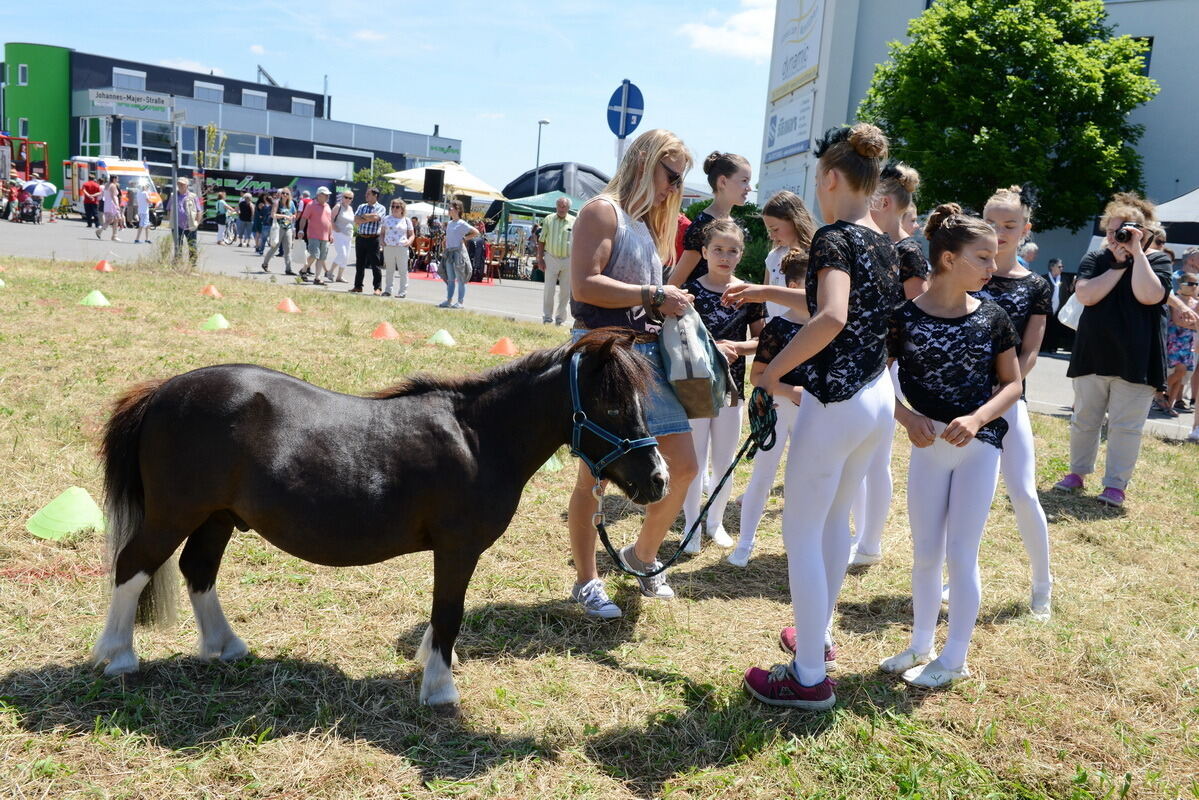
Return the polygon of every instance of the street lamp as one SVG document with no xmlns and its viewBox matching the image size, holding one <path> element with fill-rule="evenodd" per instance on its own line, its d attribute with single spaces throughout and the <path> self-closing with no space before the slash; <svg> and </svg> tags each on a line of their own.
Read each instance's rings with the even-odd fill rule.
<svg viewBox="0 0 1199 800">
<path fill-rule="evenodd" d="M 549 119 L 542 119 L 538 121 L 538 129 L 537 150 L 535 171 L 534 184 L 534 195 L 539 195 L 539 177 L 540 155 L 541 135 L 543 126 L 550 124 Z"/>
</svg>

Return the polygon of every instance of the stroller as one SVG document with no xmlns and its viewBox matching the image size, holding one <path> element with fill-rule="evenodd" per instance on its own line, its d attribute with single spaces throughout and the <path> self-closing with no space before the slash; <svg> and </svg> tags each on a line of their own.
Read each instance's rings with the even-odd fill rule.
<svg viewBox="0 0 1199 800">
<path fill-rule="evenodd" d="M 43 209 L 38 198 L 32 197 L 27 197 L 20 202 L 18 218 L 20 222 L 28 222 L 39 224 L 42 222 Z"/>
</svg>

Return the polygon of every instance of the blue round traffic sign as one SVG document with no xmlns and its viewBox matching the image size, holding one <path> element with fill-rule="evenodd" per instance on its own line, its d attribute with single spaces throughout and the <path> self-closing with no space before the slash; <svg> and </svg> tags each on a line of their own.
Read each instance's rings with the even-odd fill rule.
<svg viewBox="0 0 1199 800">
<path fill-rule="evenodd" d="M 607 110 L 607 119 L 610 130 L 619 138 L 624 138 L 634 131 L 641 121 L 644 111 L 643 97 L 639 88 L 626 79 L 616 90 L 610 99 Z"/>
</svg>

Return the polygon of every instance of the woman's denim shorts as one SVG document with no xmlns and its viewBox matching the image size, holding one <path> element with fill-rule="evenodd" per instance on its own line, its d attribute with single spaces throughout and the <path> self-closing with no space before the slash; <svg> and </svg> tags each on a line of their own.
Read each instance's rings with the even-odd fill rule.
<svg viewBox="0 0 1199 800">
<path fill-rule="evenodd" d="M 649 360 L 653 369 L 652 385 L 645 403 L 645 411 L 648 431 L 655 437 L 690 432 L 691 428 L 685 411 L 670 385 L 662 366 L 658 351 L 659 345 L 657 341 L 634 343 L 633 348 Z M 576 341 L 589 331 L 585 329 L 575 329 L 571 331 L 572 341 Z"/>
</svg>

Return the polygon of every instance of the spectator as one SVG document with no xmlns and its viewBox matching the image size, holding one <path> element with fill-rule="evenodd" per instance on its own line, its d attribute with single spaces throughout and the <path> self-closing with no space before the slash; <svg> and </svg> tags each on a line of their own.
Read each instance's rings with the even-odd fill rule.
<svg viewBox="0 0 1199 800">
<path fill-rule="evenodd" d="M 150 229 L 150 210 L 149 183 L 143 182 L 137 186 L 135 194 L 137 213 L 137 226 L 135 243 L 145 242 L 150 243 L 149 233 Z"/>
<path fill-rule="evenodd" d="M 90 176 L 82 185 L 80 189 L 83 205 L 83 215 L 86 227 L 100 229 L 101 225 L 99 211 L 102 192 L 102 187 Z"/>
<path fill-rule="evenodd" d="M 278 230 L 278 249 L 284 258 L 285 270 L 284 275 L 296 275 L 292 269 L 291 256 L 291 248 L 293 236 L 293 225 L 298 211 L 292 199 L 291 189 L 285 187 L 280 191 L 279 196 L 272 205 L 271 211 L 272 227 Z M 276 252 L 274 247 L 268 240 L 261 268 L 264 273 L 269 272 L 269 262 Z"/>
<path fill-rule="evenodd" d="M 685 213 L 681 212 L 678 215 L 678 224 L 675 241 L 675 258 L 676 262 L 681 258 L 685 247 L 685 240 L 686 232 L 691 224 L 691 220 L 687 217 Z"/>
<path fill-rule="evenodd" d="M 273 223 L 272 210 L 274 202 L 274 191 L 265 191 L 260 194 L 256 206 L 254 219 L 255 249 L 257 255 L 263 255 L 265 247 L 269 238 L 270 230 Z"/>
<path fill-rule="evenodd" d="M 226 193 L 223 191 L 219 191 L 216 198 L 215 219 L 217 227 L 216 243 L 219 245 L 225 245 L 224 241 L 226 229 L 230 221 L 230 217 L 236 210 L 226 201 Z"/>
<path fill-rule="evenodd" d="M 1171 285 L 1171 263 L 1163 253 L 1144 253 L 1145 228 L 1155 223 L 1155 207 L 1135 193 L 1118 193 L 1106 207 L 1101 222 L 1106 232 L 1104 248 L 1088 253 L 1080 264 L 1074 292 L 1084 307 L 1067 375 L 1074 379 L 1074 410 L 1071 423 L 1070 470 L 1054 487 L 1059 491 L 1075 492 L 1083 489 L 1085 476 L 1094 471 L 1101 429 L 1106 415 L 1108 424 L 1108 446 L 1101 502 L 1119 508 L 1124 502 L 1128 485 L 1139 454 L 1143 427 L 1156 389 L 1164 391 L 1166 375 L 1163 310 Z"/>
<path fill-rule="evenodd" d="M 1041 353 L 1055 353 L 1062 347 L 1068 349 L 1073 332 L 1059 321 L 1057 314 L 1073 292 L 1071 276 L 1063 275 L 1063 264 L 1061 259 L 1054 258 L 1049 261 L 1048 267 L 1049 273 L 1047 277 L 1051 287 L 1051 297 L 1052 313 L 1048 316 L 1046 332 L 1042 342 Z"/>
<path fill-rule="evenodd" d="M 544 273 L 543 302 L 543 324 L 553 323 L 559 326 L 565 322 L 567 305 L 570 295 L 570 252 L 574 218 L 570 213 L 571 201 L 566 197 L 559 197 L 555 204 L 555 212 L 544 217 L 540 235 L 536 242 L 537 253 L 536 264 Z M 555 311 L 555 292 L 556 288 L 559 292 Z"/>
<path fill-rule="evenodd" d="M 251 230 L 254 218 L 254 205 L 251 193 L 247 192 L 241 197 L 238 207 L 237 233 L 238 247 L 249 246 L 251 239 Z"/>
<path fill-rule="evenodd" d="M 379 192 L 371 186 L 366 191 L 366 202 L 358 207 L 355 213 L 354 222 L 358 227 L 355 241 L 356 271 L 354 287 L 349 291 L 360 294 L 363 290 L 364 270 L 370 268 L 372 273 L 374 295 L 382 295 L 381 265 L 379 241 L 379 229 L 387 210 L 377 202 Z"/>
<path fill-rule="evenodd" d="M 299 211 L 301 212 L 309 206 L 313 201 L 310 192 L 304 189 L 301 193 L 299 203 Z"/>
<path fill-rule="evenodd" d="M 353 192 L 349 190 L 344 190 L 339 202 L 331 211 L 333 223 L 333 264 L 337 269 L 337 274 L 329 282 L 345 283 L 344 272 L 348 264 L 350 248 L 353 240 L 354 227 Z M 332 269 L 328 274 L 332 277 Z"/>
<path fill-rule="evenodd" d="M 1169 416 L 1178 417 L 1180 411 L 1189 410 L 1181 400 L 1188 372 L 1194 370 L 1195 326 L 1186 321 L 1178 310 L 1171 309 L 1166 341 L 1167 366 L 1168 372 L 1167 380 L 1168 390 L 1165 402 L 1158 407 Z M 1179 281 L 1178 300 L 1192 311 L 1199 310 L 1199 299 L 1196 292 L 1199 287 L 1199 272 L 1184 272 Z"/>
<path fill-rule="evenodd" d="M 1032 269 L 1032 265 L 1035 261 L 1039 252 L 1039 247 L 1034 241 L 1027 241 L 1019 248 L 1017 261 L 1027 268 Z"/>
<path fill-rule="evenodd" d="M 331 192 L 327 187 L 322 186 L 317 189 L 316 200 L 302 210 L 299 224 L 304 233 L 307 253 L 305 266 L 301 273 L 302 280 L 305 273 L 313 276 L 315 285 L 324 285 L 325 281 L 321 281 L 322 275 L 328 276 L 329 270 L 327 264 L 329 246 L 332 240 L 332 215 L 328 202 Z"/>
<path fill-rule="evenodd" d="M 120 188 L 117 176 L 111 176 L 103 189 L 102 202 L 105 228 L 111 228 L 111 241 L 118 241 L 117 235 L 122 225 Z M 97 239 L 101 238 L 102 229 L 97 228 L 96 233 Z"/>
<path fill-rule="evenodd" d="M 202 210 L 199 198 L 189 191 L 189 180 L 184 177 L 177 180 L 175 193 L 170 202 L 169 224 L 174 244 L 174 258 L 177 262 L 181 257 L 184 243 L 186 240 L 190 260 L 194 266 L 197 258 L 196 233 L 201 219 Z"/>
<path fill-rule="evenodd" d="M 398 270 L 400 277 L 400 286 L 396 297 L 405 298 L 408 285 L 409 248 L 414 237 L 412 226 L 406 215 L 406 203 L 398 197 L 390 200 L 390 215 L 383 220 L 380 243 L 383 254 L 383 261 L 386 268 L 386 285 L 382 296 L 391 297 L 392 293 L 394 275 Z"/>
<path fill-rule="evenodd" d="M 450 202 L 450 220 L 445 231 L 445 251 L 441 264 L 442 276 L 447 286 L 447 299 L 438 307 L 447 308 L 462 308 L 466 289 L 471 272 L 464 242 L 479 235 L 473 226 L 461 218 L 463 207 L 462 201 L 455 200 Z M 453 300 L 455 284 L 458 288 L 458 301 Z"/>
</svg>

